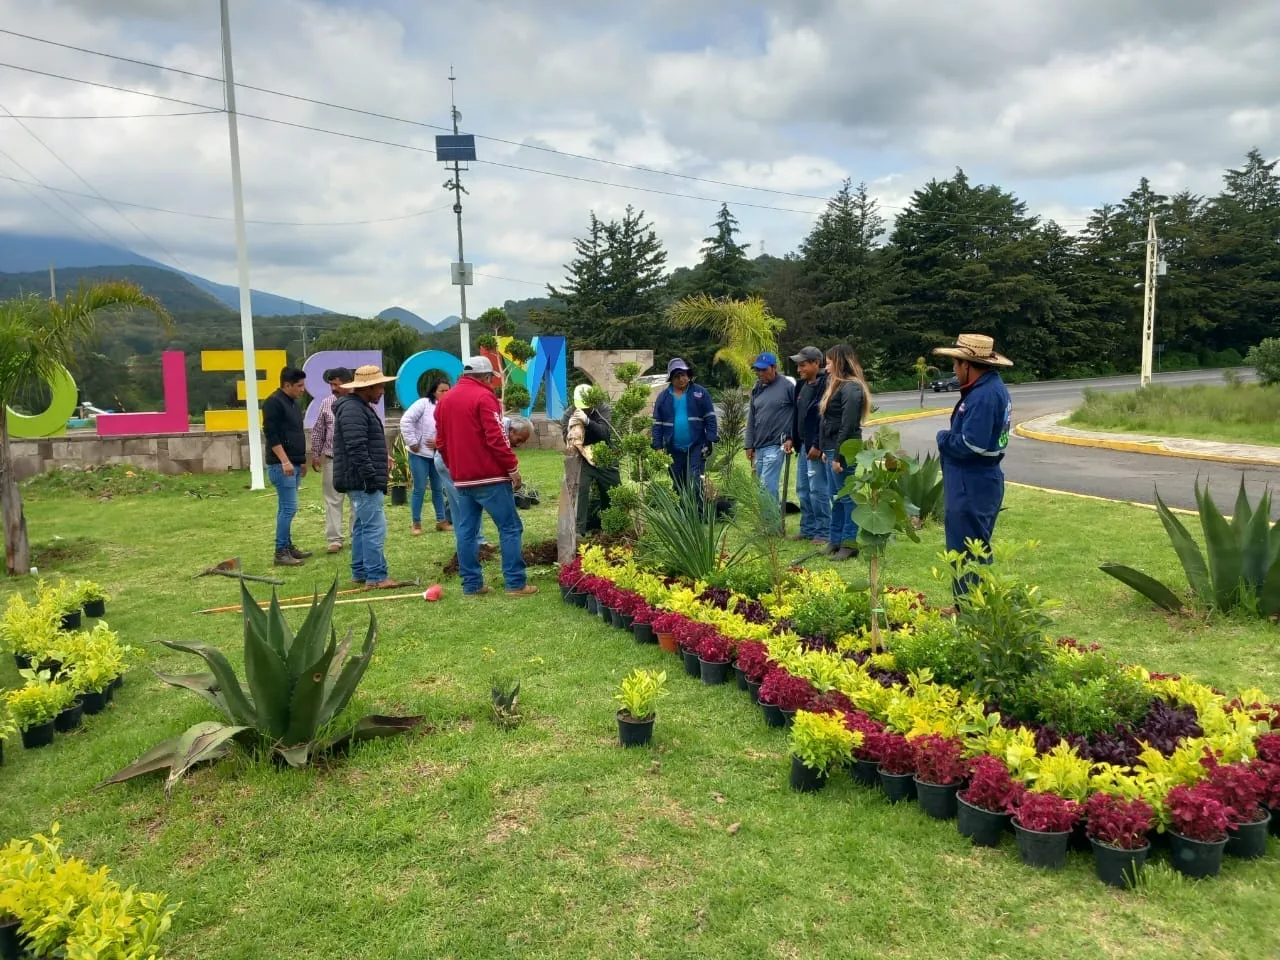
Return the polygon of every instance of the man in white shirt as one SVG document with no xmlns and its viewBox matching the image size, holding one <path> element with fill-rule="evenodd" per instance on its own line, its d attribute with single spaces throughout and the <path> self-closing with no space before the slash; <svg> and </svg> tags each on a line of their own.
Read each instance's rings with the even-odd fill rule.
<svg viewBox="0 0 1280 960">
<path fill-rule="evenodd" d="M 413 479 L 411 502 L 412 536 L 418 536 L 422 534 L 421 515 L 427 486 L 430 486 L 437 531 L 452 531 L 446 508 L 444 484 L 437 469 L 435 458 L 436 442 L 435 403 L 449 390 L 449 383 L 442 379 L 432 382 L 426 395 L 413 403 L 401 417 L 399 427 L 401 435 L 409 451 L 409 463 Z"/>
</svg>

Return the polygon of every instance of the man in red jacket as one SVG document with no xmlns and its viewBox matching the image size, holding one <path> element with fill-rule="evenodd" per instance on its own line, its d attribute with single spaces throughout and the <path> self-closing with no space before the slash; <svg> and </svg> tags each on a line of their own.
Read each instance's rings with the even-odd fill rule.
<svg viewBox="0 0 1280 960">
<path fill-rule="evenodd" d="M 513 493 L 522 486 L 519 464 L 504 427 L 501 404 L 492 387 L 494 370 L 488 358 L 474 357 L 467 360 L 457 384 L 438 401 L 435 412 L 437 453 L 443 458 L 457 494 L 457 507 L 453 518 L 463 595 L 481 595 L 493 592 L 484 582 L 479 557 L 478 538 L 483 512 L 488 512 L 499 532 L 505 589 L 509 596 L 527 596 L 537 593 L 537 587 L 526 583 L 526 568 L 522 555 L 522 527 Z"/>
</svg>

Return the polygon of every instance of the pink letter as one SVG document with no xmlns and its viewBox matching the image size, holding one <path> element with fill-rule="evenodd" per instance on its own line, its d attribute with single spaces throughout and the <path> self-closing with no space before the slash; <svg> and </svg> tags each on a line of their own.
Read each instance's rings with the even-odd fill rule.
<svg viewBox="0 0 1280 960">
<path fill-rule="evenodd" d="M 96 419 L 97 433 L 101 436 L 114 436 L 137 434 L 189 433 L 189 419 L 185 354 L 181 351 L 165 351 L 162 356 L 163 385 L 165 405 L 165 412 L 152 412 L 101 414 Z"/>
</svg>

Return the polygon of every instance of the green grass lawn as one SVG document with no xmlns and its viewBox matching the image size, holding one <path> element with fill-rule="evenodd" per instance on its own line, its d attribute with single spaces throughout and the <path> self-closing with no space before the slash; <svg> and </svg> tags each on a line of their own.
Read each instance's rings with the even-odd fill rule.
<svg viewBox="0 0 1280 960">
<path fill-rule="evenodd" d="M 1280 445 L 1280 389 L 1252 384 L 1235 384 L 1224 386 L 1197 385 L 1175 388 L 1156 385 L 1137 391 L 1114 393 L 1085 390 L 1085 403 L 1071 414 L 1066 423 L 1085 428 L 1231 442 Z"/>
<path fill-rule="evenodd" d="M 200 699 L 135 668 L 110 709 L 45 750 L 28 752 L 12 741 L 0 772 L 0 838 L 23 836 L 60 820 L 67 852 L 110 866 L 119 878 L 185 901 L 169 944 L 175 958 L 673 958 L 1223 958 L 1280 956 L 1280 865 L 1274 855 L 1252 863 L 1229 861 L 1221 878 L 1194 885 L 1159 865 L 1145 890 L 1122 894 L 1095 881 L 1089 856 L 1075 855 L 1063 873 L 1040 873 L 1020 865 L 1010 837 L 1000 850 L 974 849 L 953 828 L 843 781 L 811 796 L 789 791 L 787 742 L 734 687 L 707 688 L 683 676 L 677 661 L 560 603 L 550 569 L 533 577 L 545 592 L 533 599 L 462 599 L 455 579 L 438 605 L 411 600 L 376 604 L 381 644 L 356 699 L 369 710 L 426 714 L 431 726 L 418 735 L 370 744 L 327 771 L 278 772 L 266 761 L 234 760 L 195 772 L 166 799 L 157 781 L 137 781 L 94 793 L 93 785 L 162 739 L 214 714 Z M 244 490 L 245 475 L 170 480 L 157 492 L 100 499 L 66 490 L 27 503 L 42 572 L 94 578 L 115 595 L 107 620 L 157 668 L 194 671 L 196 661 L 150 643 L 163 636 L 216 642 L 239 665 L 242 639 L 237 615 L 195 616 L 196 608 L 237 602 L 235 582 L 191 573 L 236 554 L 250 572 L 269 573 L 274 495 Z M 1156 670 L 1192 672 L 1225 688 L 1256 685 L 1280 693 L 1280 629 L 1256 622 L 1179 620 L 1162 616 L 1095 568 L 1103 560 L 1122 560 L 1177 583 L 1178 566 L 1154 512 L 1011 488 L 998 534 L 1043 543 L 1019 561 L 1019 570 L 1062 601 L 1060 632 L 1099 642 Z M 671 693 L 660 705 L 654 748 L 624 751 L 617 747 L 612 695 L 619 679 L 635 665 L 667 668 Z M 389 509 L 391 573 L 434 580 L 453 549 L 449 534 L 410 538 L 407 508 Z M 943 538 L 936 526 L 890 553 L 889 581 L 921 587 L 937 603 L 949 592 L 929 575 Z M 533 451 L 522 456 L 527 476 L 543 492 L 543 506 L 525 515 L 528 539 L 552 535 L 560 456 Z M 499 670 L 520 677 L 526 721 L 504 732 L 488 718 L 488 680 Z M 282 573 L 291 596 L 348 576 L 345 554 Z M 307 478 L 295 532 L 300 546 L 320 548 L 323 521 L 318 484 Z M 338 607 L 336 626 L 364 625 L 364 607 Z M 18 682 L 10 661 L 0 666 L 0 686 Z"/>
</svg>

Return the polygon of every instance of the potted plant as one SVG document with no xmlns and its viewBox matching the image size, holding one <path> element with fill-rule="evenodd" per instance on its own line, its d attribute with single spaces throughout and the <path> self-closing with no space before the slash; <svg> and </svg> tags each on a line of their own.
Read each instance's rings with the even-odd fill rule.
<svg viewBox="0 0 1280 960">
<path fill-rule="evenodd" d="M 1271 815 L 1270 828 L 1272 834 L 1280 833 L 1278 826 L 1280 819 L 1276 816 L 1280 809 L 1280 762 L 1275 762 L 1264 759 L 1261 750 L 1258 759 L 1251 761 L 1251 768 L 1262 778 L 1264 785 L 1263 804 Z"/>
<path fill-rule="evenodd" d="M 665 693 L 666 671 L 654 671 L 637 668 L 622 681 L 620 691 L 614 698 L 622 706 L 617 713 L 617 718 L 620 744 L 625 747 L 647 744 L 651 741 L 656 715 L 656 701 Z"/>
<path fill-rule="evenodd" d="M 959 739 L 934 733 L 923 735 L 914 739 L 911 744 L 914 753 L 915 783 L 918 802 L 927 815 L 936 819 L 951 819 L 957 815 L 957 794 L 969 770 L 969 762 L 963 757 L 964 745 Z"/>
<path fill-rule="evenodd" d="M 7 705 L 14 722 L 21 732 L 23 745 L 29 750 L 51 745 L 54 737 L 54 721 L 71 700 L 73 695 L 69 686 L 49 682 L 47 674 L 42 674 L 39 679 L 29 680 L 25 686 L 8 692 L 6 696 Z"/>
<path fill-rule="evenodd" d="M 888 730 L 869 736 L 873 753 L 878 764 L 878 774 L 882 788 L 892 804 L 917 799 L 914 778 L 915 758 L 912 746 L 903 735 Z"/>
<path fill-rule="evenodd" d="M 703 684 L 710 685 L 723 684 L 727 679 L 732 653 L 732 645 L 728 639 L 718 632 L 711 632 L 700 640 L 697 649 L 700 677 Z"/>
<path fill-rule="evenodd" d="M 766 645 L 756 641 L 745 641 L 737 644 L 735 667 L 739 688 L 748 691 L 753 701 L 758 703 L 760 687 L 769 668 L 769 653 Z"/>
<path fill-rule="evenodd" d="M 1220 871 L 1223 852 L 1227 842 L 1230 823 L 1229 812 L 1210 783 L 1201 782 L 1193 786 L 1179 784 L 1170 790 L 1165 800 L 1170 830 L 1170 851 L 1172 866 L 1184 875 L 1195 878 L 1216 876 Z"/>
<path fill-rule="evenodd" d="M 789 723 L 797 710 L 803 708 L 809 701 L 813 694 L 813 688 L 807 679 L 794 676 L 780 668 L 772 668 L 767 673 L 760 687 L 759 700 L 767 726 L 782 727 Z"/>
<path fill-rule="evenodd" d="M 102 712 L 111 698 L 113 682 L 121 673 L 123 656 L 118 656 L 103 643 L 89 649 L 82 657 L 78 657 L 69 669 L 68 682 L 74 694 L 82 700 L 83 714 L 94 715 Z"/>
<path fill-rule="evenodd" d="M 698 646 L 703 638 L 715 629 L 705 624 L 687 619 L 675 632 L 677 642 L 687 675 L 696 678 L 700 678 L 701 674 L 698 658 Z"/>
<path fill-rule="evenodd" d="M 640 602 L 633 607 L 632 620 L 632 631 L 637 643 L 646 644 L 654 644 L 658 642 L 658 637 L 653 628 L 653 624 L 659 613 L 640 598 Z"/>
<path fill-rule="evenodd" d="M 402 436 L 397 436 L 392 446 L 390 470 L 388 480 L 391 506 L 405 506 L 408 501 L 408 489 L 411 484 L 411 473 L 409 461 L 409 452 Z"/>
<path fill-rule="evenodd" d="M 99 619 L 105 616 L 105 605 L 109 597 L 97 583 L 90 581 L 78 581 L 75 586 L 78 601 L 85 617 Z"/>
<path fill-rule="evenodd" d="M 0 697 L 0 766 L 3 766 L 3 749 L 5 741 L 11 738 L 13 734 L 17 732 L 17 727 L 10 714 L 5 700 Z"/>
<path fill-rule="evenodd" d="M 859 745 L 854 748 L 853 761 L 850 768 L 851 777 L 855 782 L 868 787 L 877 788 L 881 785 L 878 773 L 879 767 L 873 748 L 873 735 L 882 733 L 884 729 L 882 725 L 861 711 L 847 711 L 845 715 L 846 726 L 861 734 Z"/>
<path fill-rule="evenodd" d="M 586 593 L 580 589 L 584 576 L 581 567 L 581 559 L 576 557 L 573 561 L 562 566 L 558 575 L 558 581 L 562 598 L 567 603 L 574 606 L 584 607 L 586 603 Z"/>
<path fill-rule="evenodd" d="M 652 626 L 657 638 L 660 649 L 667 653 L 679 654 L 679 646 L 676 640 L 675 633 L 677 628 L 687 621 L 682 615 L 672 613 L 666 613 L 655 618 Z"/>
<path fill-rule="evenodd" d="M 1128 799 L 1110 794 L 1096 793 L 1089 797 L 1085 805 L 1087 832 L 1093 848 L 1096 874 L 1102 882 L 1115 887 L 1126 888 L 1135 884 L 1138 875 L 1144 867 L 1150 850 L 1148 835 L 1153 826 L 1155 817 L 1153 809 L 1140 798 Z"/>
<path fill-rule="evenodd" d="M 803 792 L 812 792 L 820 789 L 826 785 L 831 770 L 850 761 L 855 744 L 862 738 L 847 728 L 842 717 L 837 712 L 819 713 L 800 710 L 796 713 L 791 732 L 791 763 L 790 784 L 792 789 Z"/>
<path fill-rule="evenodd" d="M 1071 831 L 1081 815 L 1081 808 L 1077 802 L 1050 792 L 1025 791 L 1016 801 L 1013 810 L 1013 824 L 1020 857 L 1023 863 L 1029 866 L 1052 869 L 1059 869 L 1065 866 Z"/>
<path fill-rule="evenodd" d="M 1271 816 L 1261 803 L 1267 787 L 1265 780 L 1247 764 L 1219 764 L 1215 762 L 1206 762 L 1209 772 L 1208 783 L 1227 811 L 1230 823 L 1225 853 L 1243 859 L 1256 859 L 1265 855 L 1267 837 Z"/>
<path fill-rule="evenodd" d="M 968 837 L 975 846 L 997 846 L 1010 820 L 1010 810 L 1025 789 L 1024 785 L 1013 779 L 1005 763 L 995 756 L 983 755 L 973 759 L 968 786 L 958 793 L 958 828 L 961 835 Z"/>
<path fill-rule="evenodd" d="M 81 726 L 83 717 L 83 703 L 80 697 L 73 694 L 72 698 L 56 717 L 54 721 L 55 731 L 61 733 L 71 732 Z"/>
</svg>

